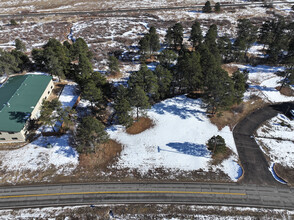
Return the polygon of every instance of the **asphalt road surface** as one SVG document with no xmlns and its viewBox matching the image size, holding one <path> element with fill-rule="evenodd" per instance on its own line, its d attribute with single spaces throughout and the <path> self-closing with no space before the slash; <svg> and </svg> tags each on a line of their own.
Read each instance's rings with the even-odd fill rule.
<svg viewBox="0 0 294 220">
<path fill-rule="evenodd" d="M 236 125 L 233 131 L 233 133 L 240 160 L 244 170 L 244 177 L 242 182 L 246 184 L 271 185 L 282 185 L 275 180 L 269 170 L 269 166 L 263 153 L 253 137 L 253 135 L 257 128 L 263 124 L 267 120 L 275 116 L 279 113 L 289 114 L 289 110 L 294 108 L 293 103 L 282 103 L 284 104 L 279 104 L 267 106 L 254 112 L 249 115 Z"/>
<path fill-rule="evenodd" d="M 70 184 L 62 185 L 3 187 L 0 188 L 0 209 L 11 208 L 22 208 L 31 207 L 54 206 L 92 204 L 108 204 L 145 203 L 170 203 L 204 205 L 223 205 L 260 207 L 273 208 L 294 209 L 294 189 L 287 187 L 278 187 L 249 185 L 227 184 L 195 183 L 102 183 L 95 183 L 91 184 Z"/>
</svg>

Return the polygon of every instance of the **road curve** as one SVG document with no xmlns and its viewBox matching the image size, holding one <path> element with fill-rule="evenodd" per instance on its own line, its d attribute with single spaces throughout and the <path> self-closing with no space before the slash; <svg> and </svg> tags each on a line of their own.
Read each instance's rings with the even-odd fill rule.
<svg viewBox="0 0 294 220">
<path fill-rule="evenodd" d="M 256 142 L 252 137 L 254 133 L 265 121 L 270 119 L 275 116 L 279 113 L 287 114 L 288 111 L 294 107 L 293 103 L 283 103 L 281 104 L 269 105 L 252 113 L 247 116 L 240 122 L 236 125 L 233 131 L 233 134 L 240 160 L 244 170 L 244 177 L 241 182 L 247 184 L 270 185 L 277 186 L 281 184 L 275 180 L 269 170 L 269 165 L 263 153 Z"/>
<path fill-rule="evenodd" d="M 253 185 L 227 184 L 197 183 L 94 183 L 92 184 L 73 184 L 51 185 L 25 186 L 0 187 L 0 209 L 15 208 L 54 206 L 90 204 L 107 204 L 148 203 L 167 203 L 207 205 L 227 205 L 253 207 L 276 208 L 281 208 L 290 210 L 294 209 L 294 189 L 287 187 L 259 186 Z"/>
</svg>

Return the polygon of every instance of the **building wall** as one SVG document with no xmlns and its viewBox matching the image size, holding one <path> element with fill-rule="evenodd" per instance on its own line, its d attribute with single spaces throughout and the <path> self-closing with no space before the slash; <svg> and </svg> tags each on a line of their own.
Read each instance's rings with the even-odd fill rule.
<svg viewBox="0 0 294 220">
<path fill-rule="evenodd" d="M 4 132 L 0 131 L 0 143 L 20 142 L 24 142 L 26 139 L 27 127 L 27 123 L 26 126 L 19 132 Z M 54 87 L 53 81 L 51 80 L 40 98 L 33 111 L 32 111 L 30 119 L 36 119 L 38 118 L 38 114 L 40 110 L 43 100 L 48 98 L 52 91 Z"/>
<path fill-rule="evenodd" d="M 17 142 L 24 142 L 25 140 L 25 131 L 23 130 L 19 132 L 2 132 L 1 130 L 0 135 L 0 143 Z"/>
<path fill-rule="evenodd" d="M 48 98 L 52 91 L 54 87 L 53 81 L 51 80 L 42 95 L 35 107 L 31 114 L 31 119 L 36 119 L 38 118 L 38 114 L 40 111 L 42 104 L 43 100 Z"/>
</svg>

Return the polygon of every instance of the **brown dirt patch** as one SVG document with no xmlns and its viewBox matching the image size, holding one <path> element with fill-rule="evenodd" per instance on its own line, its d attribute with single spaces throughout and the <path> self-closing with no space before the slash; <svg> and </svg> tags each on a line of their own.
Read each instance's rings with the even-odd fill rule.
<svg viewBox="0 0 294 220">
<path fill-rule="evenodd" d="M 96 151 L 95 153 L 85 154 L 81 154 L 79 158 L 80 158 L 80 162 L 79 166 L 80 166 L 89 170 L 108 165 L 111 162 L 118 156 L 119 156 L 122 149 L 122 145 L 113 140 L 109 140 L 109 141 L 105 143 L 98 146 L 97 145 Z"/>
<path fill-rule="evenodd" d="M 107 77 L 108 80 L 119 79 L 123 77 L 122 73 L 120 72 L 116 72 L 118 73 L 112 74 L 108 76 Z"/>
<path fill-rule="evenodd" d="M 230 64 L 224 64 L 221 66 L 223 70 L 227 71 L 229 76 L 232 76 L 234 72 L 236 72 L 238 69 L 238 67 Z"/>
<path fill-rule="evenodd" d="M 294 186 L 294 170 L 293 168 L 285 167 L 280 164 L 276 163 L 275 166 L 275 171 L 279 177 L 286 181 L 288 184 L 289 185 Z"/>
<path fill-rule="evenodd" d="M 247 115 L 252 112 L 259 108 L 260 108 L 266 105 L 266 103 L 260 98 L 256 96 L 253 96 L 249 101 L 245 102 L 242 103 L 238 105 L 234 105 L 230 110 L 225 111 L 220 115 L 216 114 L 210 118 L 211 122 L 217 126 L 220 130 L 224 127 L 228 125 L 231 129 L 240 121 Z"/>
<path fill-rule="evenodd" d="M 67 83 L 63 83 L 59 82 L 60 83 L 54 83 L 54 87 L 52 91 L 52 92 L 48 98 L 48 101 L 52 101 L 53 99 L 58 98 L 63 89 L 66 84 Z"/>
<path fill-rule="evenodd" d="M 223 160 L 228 159 L 232 153 L 233 153 L 231 149 L 227 148 L 225 153 L 220 153 L 213 155 L 211 163 L 212 165 L 216 165 L 220 164 Z"/>
<path fill-rule="evenodd" d="M 286 86 L 284 86 L 280 91 L 281 94 L 287 96 L 294 96 L 294 92 L 290 87 Z M 276 87 L 277 90 L 281 89 L 280 88 L 280 86 Z"/>
<path fill-rule="evenodd" d="M 150 119 L 146 117 L 140 117 L 138 121 L 133 123 L 133 125 L 128 128 L 127 128 L 126 132 L 129 134 L 134 134 L 132 135 L 138 134 L 154 126 L 153 121 Z"/>
</svg>

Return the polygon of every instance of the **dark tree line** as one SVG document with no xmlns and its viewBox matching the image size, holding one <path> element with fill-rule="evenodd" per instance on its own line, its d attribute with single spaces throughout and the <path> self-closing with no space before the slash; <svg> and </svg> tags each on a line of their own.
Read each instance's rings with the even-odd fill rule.
<svg viewBox="0 0 294 220">
<path fill-rule="evenodd" d="M 0 50 L 0 76 L 5 74 L 8 75 L 18 73 L 20 73 L 24 71 L 28 71 L 32 68 L 32 64 L 28 56 L 24 53 L 26 50 L 25 44 L 19 39 L 15 39 L 15 49 L 10 52 L 5 51 L 1 49 Z"/>
<path fill-rule="evenodd" d="M 232 46 L 227 44 L 228 40 L 224 38 L 218 39 L 217 25 L 211 25 L 205 36 L 203 36 L 200 24 L 196 21 L 192 27 L 191 34 L 189 39 L 194 49 L 191 51 L 186 49 L 183 45 L 183 28 L 181 24 L 177 23 L 168 29 L 165 38 L 165 43 L 167 48 L 157 55 L 159 62 L 154 71 L 152 71 L 143 63 L 139 71 L 133 73 L 129 78 L 127 87 L 120 86 L 117 90 L 115 102 L 115 108 L 118 122 L 125 125 L 129 125 L 132 121 L 131 109 L 135 106 L 137 119 L 140 110 L 145 109 L 155 102 L 175 95 L 195 92 L 199 92 L 207 104 L 209 109 L 213 114 L 220 110 L 226 109 L 235 103 L 240 103 L 244 93 L 247 79 L 245 74 L 238 71 L 231 77 L 221 67 L 227 48 Z M 155 35 L 157 31 L 152 28 Z"/>
</svg>

